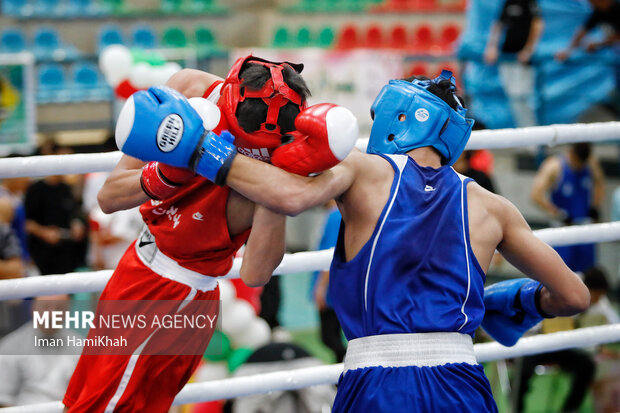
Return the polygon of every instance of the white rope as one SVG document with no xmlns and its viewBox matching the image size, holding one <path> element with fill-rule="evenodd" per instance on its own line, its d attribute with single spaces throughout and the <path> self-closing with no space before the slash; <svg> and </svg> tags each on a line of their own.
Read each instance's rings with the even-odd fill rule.
<svg viewBox="0 0 620 413">
<path fill-rule="evenodd" d="M 105 286 L 112 274 L 112 270 L 93 272 L 83 272 L 4 280 L 0 281 L 0 300 L 23 298 L 36 296 L 101 291 Z M 588 243 L 606 242 L 620 240 L 620 221 L 610 223 L 594 224 L 556 228 L 551 228 L 534 231 L 535 235 L 551 246 L 561 246 Z M 333 254 L 333 249 L 304 252 L 285 255 L 281 263 L 274 271 L 274 275 L 290 274 L 313 271 L 329 270 Z M 239 270 L 241 266 L 241 259 L 237 258 L 228 274 L 224 278 L 240 278 Z"/>
<path fill-rule="evenodd" d="M 0 300 L 5 300 L 47 295 L 68 294 L 72 293 L 102 291 L 112 274 L 112 269 L 93 272 L 81 272 L 40 276 L 0 281 Z M 302 272 L 328 270 L 330 266 L 334 248 L 325 250 L 304 252 L 285 255 L 281 263 L 274 271 L 274 275 L 291 274 Z M 237 258 L 228 274 L 221 278 L 240 278 L 241 258 Z"/>
<path fill-rule="evenodd" d="M 32 177 L 54 175 L 77 174 L 96 172 L 111 171 L 121 158 L 122 153 L 118 152 L 85 154 L 52 155 L 9 158 L 0 159 L 0 178 L 25 177 Z"/>
<path fill-rule="evenodd" d="M 466 149 L 490 149 L 523 147 L 535 145 L 552 145 L 567 143 L 587 141 L 594 142 L 616 140 L 620 140 L 620 122 L 603 122 L 597 123 L 542 126 L 523 128 L 474 131 L 467 145 Z M 38 156 L 0 159 L 0 178 L 31 176 L 40 176 L 108 171 L 112 170 L 122 155 L 119 151 L 110 153 L 58 155 Z M 360 139 L 356 145 L 360 150 L 365 151 L 369 139 Z"/>
<path fill-rule="evenodd" d="M 601 122 L 599 123 L 577 124 L 565 124 L 519 128 L 473 131 L 471 137 L 466 146 L 467 150 L 484 149 L 501 149 L 542 145 L 552 146 L 562 144 L 580 142 L 595 142 L 620 140 L 620 122 Z M 356 145 L 359 150 L 366 151 L 368 139 L 359 139 Z"/>
<path fill-rule="evenodd" d="M 556 228 L 547 228 L 534 231 L 536 236 L 548 244 L 555 247 L 559 246 L 616 241 L 620 240 L 620 221 L 615 222 L 583 225 L 578 225 Z"/>
<path fill-rule="evenodd" d="M 276 391 L 293 390 L 316 385 L 335 384 L 343 370 L 343 364 L 330 365 L 275 372 L 197 383 L 187 384 L 174 400 L 174 405 L 178 405 L 239 397 Z M 520 339 L 514 347 L 506 347 L 494 342 L 474 345 L 474 348 L 478 362 L 484 362 L 579 347 L 586 347 L 600 344 L 620 341 L 620 324 L 613 324 L 534 336 Z M 0 409 L 0 413 L 58 413 L 62 411 L 62 405 L 59 401 L 11 408 Z"/>
</svg>

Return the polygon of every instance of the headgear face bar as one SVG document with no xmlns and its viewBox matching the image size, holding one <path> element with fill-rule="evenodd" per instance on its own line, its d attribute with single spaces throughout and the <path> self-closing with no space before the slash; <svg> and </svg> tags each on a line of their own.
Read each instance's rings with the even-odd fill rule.
<svg viewBox="0 0 620 413">
<path fill-rule="evenodd" d="M 287 66 L 299 73 L 303 70 L 303 65 L 286 62 L 272 62 L 250 55 L 236 61 L 228 74 L 222 87 L 220 100 L 218 104 L 224 115 L 228 129 L 235 137 L 246 145 L 271 149 L 280 145 L 282 136 L 278 122 L 279 110 L 290 101 L 298 106 L 301 112 L 307 105 L 300 95 L 290 88 L 284 81 L 282 71 Z M 248 98 L 260 98 L 268 107 L 266 119 L 257 131 L 247 132 L 240 127 L 236 115 L 238 104 Z M 271 77 L 260 90 L 250 90 L 242 86 L 243 79 L 239 78 L 242 67 L 247 63 L 253 63 L 268 67 Z"/>
<path fill-rule="evenodd" d="M 432 80 L 414 80 L 410 82 L 403 80 L 391 80 L 381 91 L 375 100 L 371 108 L 371 114 L 374 120 L 367 150 L 368 153 L 402 154 L 419 147 L 431 146 L 438 150 L 446 159 L 448 165 L 453 165 L 462 152 L 470 136 L 474 121 L 465 117 L 466 111 L 454 95 L 457 105 L 456 110 L 452 109 L 446 102 L 426 89 L 432 84 L 445 80 L 451 81 L 451 90 L 456 91 L 455 80 L 451 71 L 444 70 L 438 77 Z"/>
</svg>

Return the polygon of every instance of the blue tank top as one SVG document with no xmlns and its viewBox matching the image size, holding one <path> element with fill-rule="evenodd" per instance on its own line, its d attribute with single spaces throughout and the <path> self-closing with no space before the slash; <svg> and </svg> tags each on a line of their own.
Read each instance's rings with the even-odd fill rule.
<svg viewBox="0 0 620 413">
<path fill-rule="evenodd" d="M 333 305 L 347 339 L 383 334 L 439 332 L 458 332 L 473 335 L 484 315 L 483 294 L 485 275 L 474 255 L 469 242 L 466 183 L 472 180 L 458 174 L 449 165 L 436 169 L 420 166 L 407 155 L 379 155 L 388 160 L 396 172 L 389 196 L 371 237 L 351 261 L 346 262 L 344 247 L 344 223 L 342 223 L 330 271 L 330 293 L 333 298 Z"/>
<path fill-rule="evenodd" d="M 565 211 L 572 220 L 588 217 L 588 211 L 590 206 L 592 195 L 592 175 L 590 167 L 587 166 L 579 170 L 574 170 L 570 167 L 566 159 L 563 155 L 560 159 L 561 163 L 561 175 L 558 183 L 551 193 L 551 202 L 557 207 Z"/>
</svg>

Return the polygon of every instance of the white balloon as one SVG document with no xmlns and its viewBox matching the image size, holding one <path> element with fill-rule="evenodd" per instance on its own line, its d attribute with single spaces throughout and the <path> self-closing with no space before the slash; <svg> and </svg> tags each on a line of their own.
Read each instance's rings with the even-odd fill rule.
<svg viewBox="0 0 620 413">
<path fill-rule="evenodd" d="M 197 370 L 195 374 L 195 381 L 200 382 L 216 380 L 220 380 L 229 377 L 229 372 L 228 367 L 226 362 L 213 362 L 209 361 L 209 362 L 200 365 Z"/>
<path fill-rule="evenodd" d="M 139 62 L 133 66 L 129 75 L 129 80 L 132 85 L 139 89 L 144 89 L 149 87 L 153 85 L 154 79 L 152 66 L 144 62 Z"/>
<path fill-rule="evenodd" d="M 226 279 L 218 280 L 219 284 L 220 292 L 220 301 L 225 305 L 229 305 L 235 299 L 236 295 L 236 291 L 235 287 L 232 282 Z"/>
<path fill-rule="evenodd" d="M 125 73 L 121 71 L 112 71 L 112 72 L 105 74 L 104 74 L 107 84 L 114 88 L 123 81 L 129 77 L 129 73 Z"/>
<path fill-rule="evenodd" d="M 182 69 L 181 65 L 175 62 L 168 62 L 163 65 L 163 70 L 170 76 L 171 76 L 176 73 Z"/>
<path fill-rule="evenodd" d="M 229 302 L 228 305 L 222 304 L 220 315 L 220 321 L 222 330 L 228 337 L 232 339 L 246 329 L 251 322 L 257 317 L 253 307 L 245 300 L 236 299 Z"/>
<path fill-rule="evenodd" d="M 153 75 L 154 81 L 153 85 L 164 85 L 170 78 L 174 74 L 181 70 L 181 66 L 174 62 L 168 62 L 163 65 L 157 66 L 152 67 L 153 71 Z"/>
<path fill-rule="evenodd" d="M 203 120 L 203 125 L 206 130 L 212 130 L 220 123 L 221 113 L 218 107 L 212 102 L 206 99 L 199 97 L 193 97 L 188 100 L 190 104 L 196 111 Z"/>
<path fill-rule="evenodd" d="M 163 86 L 168 80 L 170 76 L 165 70 L 163 66 L 154 66 L 152 68 L 153 86 Z"/>
<path fill-rule="evenodd" d="M 271 336 L 271 330 L 267 322 L 260 317 L 256 317 L 241 333 L 233 337 L 233 342 L 236 347 L 245 347 L 255 349 L 260 347 L 270 342 Z"/>
<path fill-rule="evenodd" d="M 102 50 L 99 57 L 99 66 L 106 79 L 111 86 L 115 86 L 123 80 L 129 77 L 133 63 L 133 58 L 130 51 L 127 47 L 120 45 L 111 45 Z"/>
</svg>

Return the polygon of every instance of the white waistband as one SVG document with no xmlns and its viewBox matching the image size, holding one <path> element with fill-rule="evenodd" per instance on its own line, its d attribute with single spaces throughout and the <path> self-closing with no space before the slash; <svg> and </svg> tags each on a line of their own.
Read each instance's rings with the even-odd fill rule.
<svg viewBox="0 0 620 413">
<path fill-rule="evenodd" d="M 378 335 L 363 337 L 349 341 L 344 364 L 344 371 L 368 367 L 376 367 L 437 366 L 452 363 L 460 363 L 477 364 L 471 336 L 454 332 L 438 332 L 436 333 L 397 334 Z"/>
<path fill-rule="evenodd" d="M 135 244 L 136 251 L 142 262 L 153 271 L 162 277 L 167 278 L 204 292 L 213 290 L 218 286 L 218 282 L 216 278 L 211 276 L 205 275 L 183 267 L 174 260 L 161 252 L 156 246 L 154 237 L 146 228 L 140 235 Z"/>
</svg>

